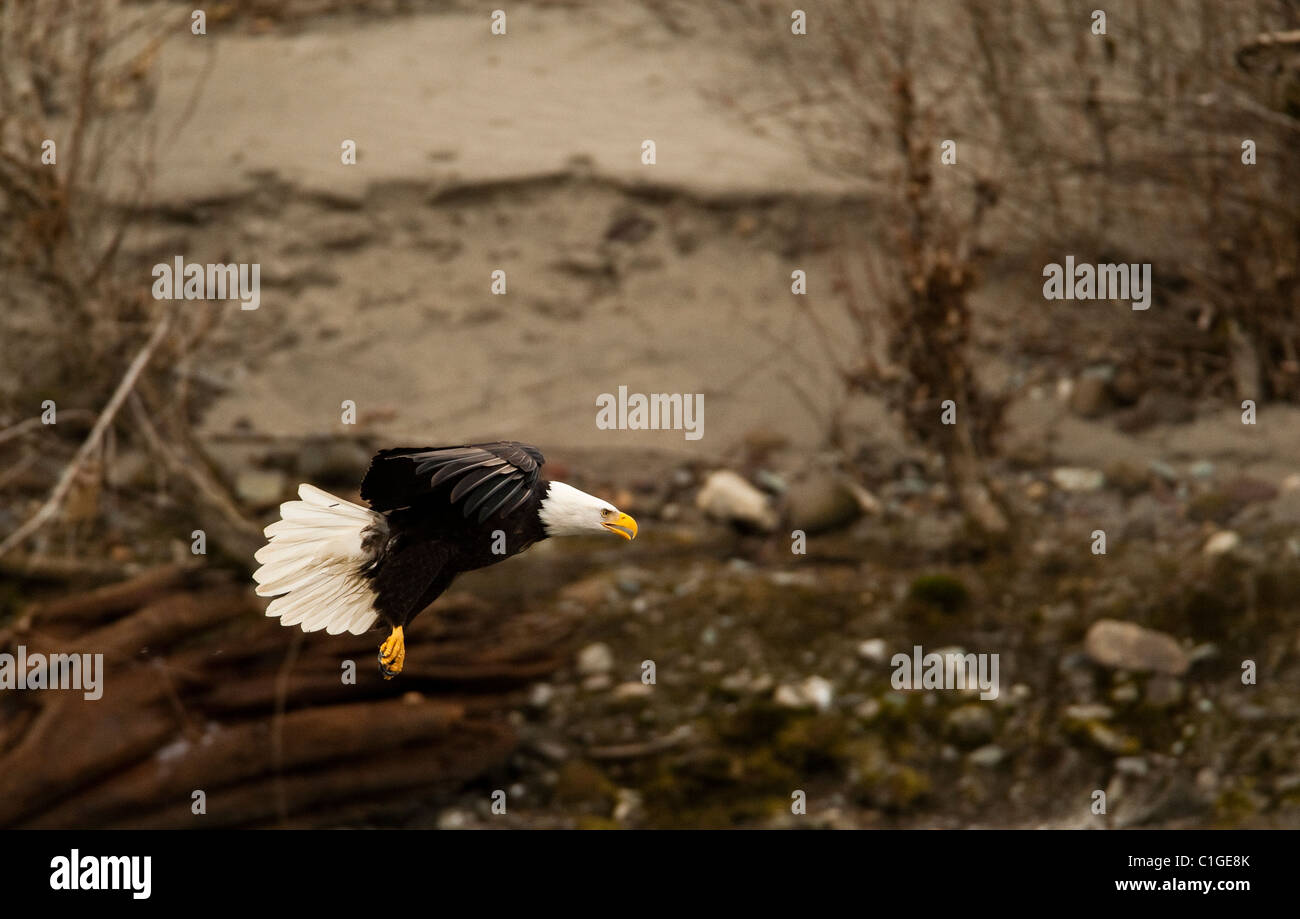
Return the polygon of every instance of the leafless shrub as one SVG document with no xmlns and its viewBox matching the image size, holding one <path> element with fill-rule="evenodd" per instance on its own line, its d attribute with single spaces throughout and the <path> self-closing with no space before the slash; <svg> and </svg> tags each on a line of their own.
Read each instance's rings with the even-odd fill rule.
<svg viewBox="0 0 1300 919">
<path fill-rule="evenodd" d="M 1256 398 L 1300 398 L 1296 264 L 1300 245 L 1299 44 L 1288 37 L 1300 18 L 1295 0 L 1220 5 L 1194 0 L 1110 4 L 1105 35 L 1092 30 L 1094 4 L 965 0 L 936 4 L 848 0 L 810 6 L 807 36 L 790 35 L 790 10 L 759 0 L 736 0 L 727 15 L 766 64 L 749 93 L 737 92 L 736 107 L 758 131 L 802 144 L 821 169 L 869 190 L 880 201 L 875 214 L 843 229 L 838 284 L 852 339 L 834 333 L 834 321 L 808 310 L 847 389 L 885 395 L 912 437 L 942 454 L 956 489 L 983 505 L 980 464 L 994 449 L 1005 395 L 980 384 L 973 350 L 976 328 L 970 296 L 988 272 L 1002 271 L 1035 322 L 1010 331 L 1005 347 L 1066 375 L 1100 359 L 1132 368 L 1148 387 Z M 1084 263 L 1153 263 L 1156 289 L 1151 312 L 1133 312 L 1128 303 L 1066 304 L 1041 299 L 1041 268 L 1069 254 Z M 947 398 L 958 405 L 958 425 L 940 427 L 938 402 Z M 941 165 L 940 143 L 957 141 L 958 167 Z M 1243 165 L 1241 143 L 1249 137 L 1258 145 L 1258 166 Z"/>
<path fill-rule="evenodd" d="M 1152 262 L 1157 286 L 1155 313 L 1134 316 L 1121 304 L 1100 323 L 1095 312 L 1055 306 L 1054 335 L 1093 342 L 1093 348 L 1076 350 L 1073 363 L 1100 353 L 1139 372 L 1149 385 L 1208 395 L 1295 400 L 1300 397 L 1295 271 L 1300 240 L 1298 108 L 1289 108 L 1300 95 L 1300 55 L 1289 43 L 1272 39 L 1297 26 L 1295 0 L 1229 4 L 1139 1 L 1108 7 L 1107 35 L 1092 34 L 1089 4 L 1031 3 L 1021 6 L 966 0 L 973 35 L 981 50 L 981 86 L 996 103 L 997 147 L 1014 155 L 1005 165 L 1029 171 L 1030 181 L 1008 184 L 1005 197 L 1011 211 L 1040 217 L 998 230 L 1054 262 L 1067 252 L 1089 262 Z M 1257 166 L 1242 162 L 1244 140 L 1253 140 L 1258 150 Z"/>
<path fill-rule="evenodd" d="M 7 4 L 0 11 L 0 207 L 9 217 L 0 227 L 0 268 L 8 282 L 3 288 L 5 336 L 13 373 L 4 384 L 22 383 L 25 392 L 5 392 L 7 410 L 24 416 L 33 412 L 33 404 L 14 405 L 41 393 L 68 403 L 105 392 L 129 358 L 122 343 L 138 337 L 146 322 L 145 286 L 117 276 L 115 260 L 131 224 L 131 201 L 138 201 L 147 181 L 149 132 L 142 117 L 151 93 L 151 62 L 161 36 L 142 22 L 130 26 L 112 1 L 82 2 L 53 0 L 30 4 Z"/>
<path fill-rule="evenodd" d="M 776 30 L 787 29 L 768 4 L 739 4 L 736 15 L 749 29 L 772 36 L 762 47 L 789 87 L 775 102 L 744 110 L 758 130 L 781 133 L 800 143 L 823 170 L 869 188 L 878 197 L 880 218 L 842 226 L 837 289 L 853 335 L 847 344 L 813 308 L 807 311 L 844 386 L 850 391 L 883 395 L 912 438 L 942 455 L 950 482 L 974 523 L 992 533 L 1006 532 L 1006 520 L 985 486 L 982 457 L 990 451 L 1000 423 L 1002 399 L 982 389 L 974 373 L 970 341 L 972 317 L 968 296 L 977 279 L 975 264 L 985 219 L 1000 195 L 985 166 L 939 174 L 940 143 L 962 135 L 953 126 L 993 120 L 990 113 L 965 110 L 958 87 L 973 65 L 974 47 L 957 60 L 941 54 L 943 21 L 917 4 L 837 2 L 818 6 L 808 34 L 790 43 Z M 944 405 L 951 400 L 957 423 L 944 424 Z"/>
<path fill-rule="evenodd" d="M 151 114 L 155 56 L 164 39 L 183 30 L 186 14 L 150 12 L 110 0 L 47 0 L 0 6 L 0 209 L 6 216 L 0 226 L 0 332 L 7 370 L 0 384 L 0 429 L 20 431 L 6 447 L 18 463 L 17 450 L 70 458 L 49 498 L 2 543 L 6 551 L 59 515 L 95 518 L 107 460 L 111 461 L 116 432 L 128 416 L 117 411 L 128 395 L 145 400 L 163 440 L 193 449 L 184 368 L 214 322 L 215 310 L 202 303 L 165 317 L 150 295 L 151 277 L 121 255 L 149 188 L 156 131 Z M 76 452 L 57 437 L 60 428 L 28 425 L 49 398 L 64 418 L 91 407 L 100 419 Z M 155 442 L 137 430 L 130 434 L 148 448 Z M 201 454 L 191 454 L 190 469 L 203 469 Z M 88 496 L 84 502 L 69 499 L 72 493 Z"/>
</svg>

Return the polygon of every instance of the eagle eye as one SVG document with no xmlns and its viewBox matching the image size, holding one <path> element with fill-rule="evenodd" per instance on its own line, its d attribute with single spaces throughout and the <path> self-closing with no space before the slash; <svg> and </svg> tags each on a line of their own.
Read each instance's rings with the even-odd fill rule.
<svg viewBox="0 0 1300 919">
<path fill-rule="evenodd" d="M 602 518 L 608 518 L 612 515 L 613 511 L 607 508 L 601 510 L 601 514 Z"/>
</svg>

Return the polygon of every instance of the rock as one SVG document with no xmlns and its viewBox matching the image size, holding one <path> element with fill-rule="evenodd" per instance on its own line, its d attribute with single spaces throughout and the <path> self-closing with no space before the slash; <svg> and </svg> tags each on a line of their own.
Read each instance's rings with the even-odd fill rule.
<svg viewBox="0 0 1300 919">
<path fill-rule="evenodd" d="M 1082 376 L 1073 386 L 1069 399 L 1070 411 L 1083 418 L 1097 418 L 1104 414 L 1112 405 L 1110 395 L 1106 381 L 1094 376 Z"/>
<path fill-rule="evenodd" d="M 589 611 L 612 600 L 612 588 L 605 574 L 597 574 L 568 584 L 560 592 L 558 598 L 561 604 L 582 611 Z"/>
<path fill-rule="evenodd" d="M 1130 623 L 1109 619 L 1102 619 L 1094 623 L 1088 630 L 1084 644 L 1085 653 L 1093 662 L 1108 668 L 1136 671 L 1150 671 L 1176 676 L 1184 674 L 1190 663 L 1186 653 L 1172 636 Z"/>
<path fill-rule="evenodd" d="M 546 738 L 539 738 L 532 742 L 532 749 L 546 759 L 555 763 L 562 763 L 567 761 L 572 757 L 568 747 L 554 740 Z"/>
<path fill-rule="evenodd" d="M 742 669 L 723 678 L 718 685 L 723 691 L 739 695 L 749 691 L 752 676 L 748 669 Z"/>
<path fill-rule="evenodd" d="M 882 707 L 879 701 L 875 699 L 866 699 L 853 709 L 855 716 L 865 721 L 869 721 L 875 718 L 880 714 Z"/>
<path fill-rule="evenodd" d="M 1179 476 L 1176 469 L 1169 464 L 1160 460 L 1154 459 L 1148 462 L 1148 469 L 1159 478 L 1166 483 L 1172 485 L 1176 484 L 1179 480 Z"/>
<path fill-rule="evenodd" d="M 1025 496 L 1030 500 L 1036 503 L 1043 501 L 1049 493 L 1048 486 L 1040 480 L 1034 480 L 1027 485 L 1025 489 Z"/>
<path fill-rule="evenodd" d="M 784 684 L 778 687 L 774 694 L 774 700 L 779 706 L 796 709 L 815 708 L 822 711 L 829 709 L 834 695 L 832 683 L 819 676 L 810 676 L 798 685 Z"/>
<path fill-rule="evenodd" d="M 1206 542 L 1202 550 L 1203 554 L 1210 556 L 1224 555 L 1236 549 L 1241 544 L 1241 538 L 1236 532 L 1229 530 L 1222 530 L 1212 535 Z"/>
<path fill-rule="evenodd" d="M 613 669 L 614 663 L 613 654 L 609 647 L 602 643 L 594 643 L 586 646 L 580 650 L 577 656 L 577 671 L 584 676 L 589 676 L 608 673 Z"/>
<path fill-rule="evenodd" d="M 643 683 L 639 681 L 629 681 L 617 685 L 614 690 L 615 698 L 621 700 L 637 700 L 647 698 L 653 694 L 654 687 L 650 684 Z"/>
<path fill-rule="evenodd" d="M 1122 494 L 1129 497 L 1136 495 L 1148 489 L 1150 482 L 1148 472 L 1121 460 L 1109 463 L 1104 470 L 1104 480 L 1119 489 Z"/>
<path fill-rule="evenodd" d="M 710 474 L 697 495 L 696 504 L 705 513 L 713 518 L 727 522 L 736 523 L 766 532 L 775 530 L 779 522 L 778 516 L 770 504 L 766 495 L 739 475 L 728 470 L 719 470 Z"/>
<path fill-rule="evenodd" d="M 871 516 L 881 516 L 884 512 L 884 504 L 876 495 L 863 486 L 849 478 L 845 477 L 840 479 L 840 484 L 849 491 L 857 502 L 861 512 Z"/>
<path fill-rule="evenodd" d="M 808 707 L 806 700 L 795 686 L 788 684 L 781 684 L 774 692 L 773 700 L 779 706 L 787 708 L 798 709 Z"/>
<path fill-rule="evenodd" d="M 993 538 L 1005 536 L 1009 528 L 1009 522 L 985 483 L 976 481 L 960 488 L 960 504 L 973 525 L 987 537 Z"/>
<path fill-rule="evenodd" d="M 1255 503 L 1273 501 L 1279 494 L 1279 488 L 1266 481 L 1246 476 L 1238 476 L 1224 483 L 1223 487 L 1224 491 L 1231 501 L 1240 508 Z"/>
<path fill-rule="evenodd" d="M 1100 490 L 1106 482 L 1103 472 L 1094 469 L 1071 467 L 1058 467 L 1052 471 L 1051 476 L 1053 483 L 1062 490 L 1073 492 L 1092 492 Z"/>
<path fill-rule="evenodd" d="M 544 709 L 548 706 L 555 696 L 554 687 L 547 683 L 537 683 L 532 686 L 529 693 L 528 702 L 531 708 L 540 709 Z"/>
<path fill-rule="evenodd" d="M 1181 681 L 1171 676 L 1163 675 L 1156 675 L 1149 680 L 1145 688 L 1145 703 L 1153 708 L 1164 709 L 1177 705 L 1182 702 L 1184 695 L 1184 688 Z"/>
<path fill-rule="evenodd" d="M 1089 739 L 1100 748 L 1110 753 L 1120 756 L 1130 756 L 1140 749 L 1138 741 L 1134 738 L 1126 736 L 1104 724 L 1097 722 L 1089 722 L 1086 733 Z"/>
<path fill-rule="evenodd" d="M 1134 404 L 1141 398 L 1143 391 L 1141 377 L 1134 371 L 1128 368 L 1124 368 L 1117 371 L 1111 383 L 1111 392 L 1119 403 L 1126 406 Z"/>
<path fill-rule="evenodd" d="M 1084 722 L 1091 721 L 1106 721 L 1113 717 L 1113 710 L 1108 706 L 1097 704 L 1080 704 L 1066 707 L 1063 714 L 1067 719 Z"/>
<path fill-rule="evenodd" d="M 854 493 L 830 473 L 807 478 L 790 487 L 787 494 L 787 510 L 790 527 L 810 533 L 830 531 L 850 524 L 861 515 L 862 510 Z"/>
<path fill-rule="evenodd" d="M 1051 449 L 1038 438 L 1031 439 L 1023 437 L 1017 440 L 1009 438 L 1005 453 L 1008 461 L 1012 466 L 1023 469 L 1037 469 L 1047 465 L 1052 461 Z"/>
<path fill-rule="evenodd" d="M 884 639 L 877 638 L 860 642 L 857 648 L 857 653 L 860 658 L 874 664 L 882 664 L 888 659 L 888 647 Z"/>
<path fill-rule="evenodd" d="M 930 484 L 914 472 L 910 471 L 904 477 L 895 482 L 890 483 L 889 487 L 901 496 L 914 496 L 926 494 L 930 488 Z"/>
<path fill-rule="evenodd" d="M 1074 621 L 1077 617 L 1078 606 L 1074 601 L 1067 599 L 1060 603 L 1052 604 L 1046 604 L 1040 608 L 1040 613 L 1045 623 L 1062 624 Z"/>
<path fill-rule="evenodd" d="M 1278 496 L 1278 490 L 1269 483 L 1246 477 L 1237 477 L 1216 489 L 1196 495 L 1188 504 L 1186 513 L 1189 519 L 1200 522 L 1209 521 L 1222 527 L 1252 505 L 1258 505 L 1261 516 L 1269 511 L 1267 504 Z"/>
<path fill-rule="evenodd" d="M 1243 703 L 1236 706 L 1232 713 L 1234 717 L 1242 721 L 1249 722 L 1261 722 L 1266 720 L 1273 716 L 1273 714 L 1268 707 L 1264 706 L 1247 703 Z"/>
<path fill-rule="evenodd" d="M 1137 686 L 1132 683 L 1126 682 L 1113 688 L 1110 694 L 1111 701 L 1121 705 L 1126 705 L 1131 704 L 1137 701 L 1140 695 Z"/>
<path fill-rule="evenodd" d="M 817 709 L 824 711 L 829 708 L 834 696 L 833 686 L 829 681 L 819 676 L 810 676 L 801 686 L 801 690 L 805 697 L 810 700 Z"/>
<path fill-rule="evenodd" d="M 740 695 L 747 693 L 761 694 L 772 688 L 772 677 L 764 673 L 760 676 L 755 676 L 750 672 L 748 667 L 743 667 L 734 673 L 730 673 L 718 682 L 719 687 L 729 693 Z"/>
<path fill-rule="evenodd" d="M 1185 514 L 1188 520 L 1200 523 L 1208 522 L 1220 526 L 1225 526 L 1240 508 L 1224 492 L 1217 490 L 1211 490 L 1197 494 L 1186 503 Z"/>
<path fill-rule="evenodd" d="M 621 823 L 640 816 L 643 808 L 643 800 L 640 793 L 631 789 L 621 788 L 617 791 L 615 808 L 612 815 L 615 820 Z"/>
<path fill-rule="evenodd" d="M 1201 460 L 1192 464 L 1188 471 L 1193 478 L 1204 480 L 1213 478 L 1215 471 L 1215 464 L 1207 460 Z"/>
<path fill-rule="evenodd" d="M 582 688 L 588 692 L 602 692 L 609 689 L 612 684 L 612 680 L 608 673 L 597 673 L 585 678 L 582 683 Z"/>
<path fill-rule="evenodd" d="M 451 830 L 463 828 L 472 824 L 474 818 L 472 812 L 462 809 L 450 808 L 440 813 L 437 820 L 437 827 L 441 830 Z"/>
<path fill-rule="evenodd" d="M 1217 791 L 1219 783 L 1219 778 L 1216 772 L 1210 767 L 1206 766 L 1198 770 L 1195 780 L 1195 784 L 1198 790 L 1207 795 L 1212 795 Z"/>
<path fill-rule="evenodd" d="M 287 485 L 284 474 L 276 470 L 244 469 L 239 472 L 234 483 L 234 490 L 239 499 L 253 508 L 263 509 L 278 504 L 286 497 Z"/>
<path fill-rule="evenodd" d="M 1149 493 L 1143 493 L 1132 498 L 1127 509 L 1127 516 L 1122 525 L 1122 538 L 1130 542 L 1154 540 L 1162 528 L 1163 521 L 1172 517 L 1172 508 Z"/>
<path fill-rule="evenodd" d="M 972 751 L 967 757 L 968 762 L 976 766 L 986 768 L 993 768 L 1000 764 L 1005 757 L 1005 751 L 1000 747 L 994 744 L 989 744 Z"/>
<path fill-rule="evenodd" d="M 1112 364 L 1106 363 L 1093 364 L 1084 369 L 1081 375 L 1081 379 L 1086 378 L 1097 379 L 1109 385 L 1114 379 L 1116 375 L 1116 369 Z"/>
<path fill-rule="evenodd" d="M 967 747 L 975 747 L 985 744 L 992 738 L 995 728 L 994 714 L 989 706 L 977 703 L 969 703 L 960 706 L 950 712 L 946 720 L 946 734 L 956 742 Z"/>
<path fill-rule="evenodd" d="M 1114 761 L 1114 766 L 1117 772 L 1136 777 L 1143 777 L 1148 773 L 1149 769 L 1147 761 L 1144 758 L 1135 756 L 1121 756 Z"/>
<path fill-rule="evenodd" d="M 942 553 L 960 544 L 966 535 L 966 522 L 960 513 L 945 513 L 935 510 L 928 513 L 914 515 L 905 521 L 905 539 L 907 543 L 924 552 L 937 554 Z"/>
</svg>

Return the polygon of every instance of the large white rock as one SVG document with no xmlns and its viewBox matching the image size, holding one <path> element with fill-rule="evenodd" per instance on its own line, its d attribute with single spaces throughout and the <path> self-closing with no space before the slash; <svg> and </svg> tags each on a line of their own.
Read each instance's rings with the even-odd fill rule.
<svg viewBox="0 0 1300 919">
<path fill-rule="evenodd" d="M 1141 672 L 1147 671 L 1178 676 L 1186 672 L 1190 665 L 1189 658 L 1176 639 L 1165 633 L 1141 627 L 1135 624 L 1103 618 L 1092 624 L 1085 637 L 1084 651 L 1094 662 L 1109 668 Z"/>
<path fill-rule="evenodd" d="M 768 496 L 737 474 L 728 470 L 719 470 L 710 474 L 698 494 L 696 500 L 697 506 L 708 515 L 722 521 L 742 523 L 767 532 L 775 530 L 779 522 L 778 515 L 769 502 Z"/>
</svg>

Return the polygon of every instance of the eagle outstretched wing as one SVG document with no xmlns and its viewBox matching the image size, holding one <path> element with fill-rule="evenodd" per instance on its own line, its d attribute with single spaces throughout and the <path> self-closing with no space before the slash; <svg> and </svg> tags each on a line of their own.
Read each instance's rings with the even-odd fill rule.
<svg viewBox="0 0 1300 919">
<path fill-rule="evenodd" d="M 383 512 L 430 501 L 441 501 L 460 506 L 466 519 L 476 513 L 479 523 L 496 513 L 508 514 L 522 507 L 532 495 L 545 459 L 536 447 L 516 442 L 496 442 L 448 447 L 400 448 L 384 450 L 375 455 L 361 486 L 361 496 L 374 510 Z"/>
</svg>

